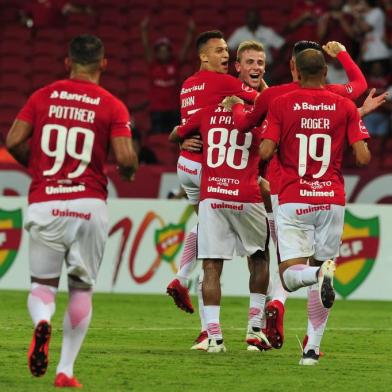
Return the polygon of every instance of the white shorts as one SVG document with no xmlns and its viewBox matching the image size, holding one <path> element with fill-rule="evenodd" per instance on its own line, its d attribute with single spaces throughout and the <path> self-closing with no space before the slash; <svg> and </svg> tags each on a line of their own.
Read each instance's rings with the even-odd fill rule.
<svg viewBox="0 0 392 392">
<path fill-rule="evenodd" d="M 202 166 L 200 162 L 193 161 L 182 156 L 180 156 L 177 163 L 177 174 L 181 185 L 186 193 L 190 204 L 195 205 L 199 204 L 200 196 L 200 190 L 201 172 Z"/>
<path fill-rule="evenodd" d="M 282 262 L 290 259 L 314 256 L 315 260 L 323 261 L 334 258 L 339 255 L 339 250 L 344 222 L 345 206 L 327 204 L 323 205 L 313 205 L 301 203 L 288 203 L 279 206 L 277 216 L 277 227 L 280 258 Z"/>
<path fill-rule="evenodd" d="M 242 256 L 248 256 L 252 255 L 259 250 L 264 251 L 268 246 L 267 242 L 269 237 L 266 211 L 263 203 L 250 203 L 230 202 L 214 199 L 206 199 L 200 202 L 199 209 L 198 240 L 198 259 L 232 259 L 235 254 Z"/>
<path fill-rule="evenodd" d="M 30 233 L 30 243 L 29 260 L 31 277 L 46 279 L 60 277 L 63 262 L 65 261 L 69 278 L 69 284 L 79 287 L 93 287 L 102 259 L 108 231 L 107 205 L 103 200 L 90 198 L 80 199 L 34 203 L 28 207 L 25 223 L 25 229 Z M 76 280 L 71 278 L 76 276 Z"/>
</svg>

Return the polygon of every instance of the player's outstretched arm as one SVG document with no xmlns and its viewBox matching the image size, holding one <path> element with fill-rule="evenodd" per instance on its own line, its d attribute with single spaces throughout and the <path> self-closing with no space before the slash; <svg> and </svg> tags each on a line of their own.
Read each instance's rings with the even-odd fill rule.
<svg viewBox="0 0 392 392">
<path fill-rule="evenodd" d="M 111 137 L 111 144 L 115 157 L 120 175 L 124 180 L 129 181 L 133 181 L 136 171 L 138 167 L 138 158 L 136 153 L 133 147 L 131 137 L 121 137 Z"/>
<path fill-rule="evenodd" d="M 374 94 L 375 96 L 376 89 L 372 88 L 369 93 L 368 95 L 363 103 L 362 107 L 358 108 L 359 113 L 361 117 L 363 117 L 375 110 L 386 102 L 386 99 L 388 95 L 388 92 L 385 92 L 375 97 Z"/>
<path fill-rule="evenodd" d="M 32 134 L 33 129 L 31 124 L 25 121 L 19 120 L 15 120 L 7 136 L 6 143 L 6 148 L 16 161 L 27 168 L 29 161 L 30 151 L 29 140 Z"/>
<path fill-rule="evenodd" d="M 352 147 L 354 155 L 356 160 L 356 164 L 359 166 L 365 166 L 369 164 L 371 159 L 371 154 L 367 144 L 363 139 L 352 144 Z"/>
</svg>

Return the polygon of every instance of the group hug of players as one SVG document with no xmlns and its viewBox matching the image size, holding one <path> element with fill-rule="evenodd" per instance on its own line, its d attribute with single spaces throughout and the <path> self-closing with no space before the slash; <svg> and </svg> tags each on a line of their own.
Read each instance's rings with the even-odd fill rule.
<svg viewBox="0 0 392 392">
<path fill-rule="evenodd" d="M 245 41 L 238 48 L 236 61 L 237 79 L 227 74 L 229 55 L 227 45 L 220 31 L 208 31 L 199 36 L 196 44 L 201 64 L 200 70 L 184 81 L 180 94 L 182 124 L 172 131 L 168 140 L 183 143 L 176 170 L 182 186 L 198 214 L 198 225 L 192 229 L 185 240 L 179 271 L 167 288 L 167 293 L 172 296 L 177 306 L 187 312 L 194 313 L 187 285 L 197 260 L 202 260 L 203 266 L 199 279 L 198 296 L 201 332 L 192 348 L 214 353 L 226 351 L 220 324 L 220 279 L 224 260 L 230 260 L 235 255 L 248 257 L 250 300 L 246 341 L 248 350 L 265 350 L 282 347 L 284 340 L 283 318 L 285 301 L 290 293 L 302 287 L 308 287 L 308 328 L 303 343 L 302 365 L 316 365 L 320 356 L 320 344 L 335 297 L 333 279 L 344 223 L 345 194 L 341 166 L 346 141 L 350 145 L 359 166 L 368 164 L 371 157 L 366 142 L 370 135 L 360 118 L 384 102 L 385 94 L 375 98 L 372 90 L 361 108 L 357 109 L 353 102 L 366 91 L 367 83 L 361 71 L 340 43 L 330 42 L 323 46 L 311 41 L 299 41 L 294 46 L 290 67 L 293 79 L 291 83 L 269 87 L 263 81 L 266 61 L 262 44 L 254 41 Z M 326 84 L 327 65 L 322 50 L 342 63 L 349 81 L 344 85 Z M 276 246 L 280 270 L 275 279 L 270 279 L 268 243 L 271 234 Z"/>
</svg>

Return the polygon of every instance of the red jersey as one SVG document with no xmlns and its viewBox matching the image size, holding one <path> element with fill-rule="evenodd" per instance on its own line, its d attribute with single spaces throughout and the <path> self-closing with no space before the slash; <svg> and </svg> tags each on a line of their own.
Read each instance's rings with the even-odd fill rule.
<svg viewBox="0 0 392 392">
<path fill-rule="evenodd" d="M 151 111 L 172 111 L 179 110 L 178 98 L 179 76 L 179 65 L 176 61 L 172 61 L 164 65 L 156 61 L 150 65 L 150 94 L 149 98 Z"/>
<path fill-rule="evenodd" d="M 289 83 L 271 87 L 263 91 L 257 98 L 251 111 L 246 111 L 243 105 L 239 104 L 233 105 L 233 115 L 236 128 L 242 132 L 246 131 L 252 127 L 260 124 L 267 113 L 270 103 L 278 97 L 301 88 L 298 82 Z M 367 87 L 367 82 L 361 71 L 351 57 L 346 51 L 341 51 L 337 57 L 342 64 L 350 81 L 346 84 L 330 84 L 325 86 L 325 89 L 345 97 L 355 100 L 364 93 Z M 280 180 L 279 167 L 278 162 L 276 158 L 272 158 L 268 165 L 266 177 L 270 184 L 271 194 L 279 194 Z"/>
<path fill-rule="evenodd" d="M 124 104 L 100 86 L 90 82 L 72 79 L 55 82 L 36 91 L 30 98 L 18 114 L 17 119 L 28 122 L 33 128 L 29 166 L 29 170 L 32 176 L 32 181 L 29 191 L 29 203 L 56 200 L 84 198 L 92 198 L 107 199 L 107 179 L 104 173 L 104 166 L 107 156 L 111 137 L 132 137 L 129 125 L 129 114 Z"/>
<path fill-rule="evenodd" d="M 260 191 L 258 184 L 259 158 L 258 150 L 261 140 L 261 131 L 254 127 L 250 132 L 242 133 L 235 129 L 231 112 L 225 111 L 222 107 L 214 105 L 197 112 L 183 125 L 178 128 L 177 132 L 180 137 L 184 137 L 198 130 L 203 141 L 202 165 L 203 169 L 200 190 L 200 200 L 212 198 L 229 201 L 256 203 L 262 202 Z"/>
<path fill-rule="evenodd" d="M 302 88 L 277 98 L 271 105 L 266 119 L 263 124 L 262 138 L 272 140 L 279 144 L 278 153 L 281 181 L 281 188 L 279 194 L 279 204 L 290 203 L 329 204 L 345 205 L 344 181 L 341 172 L 341 165 L 346 137 L 350 145 L 358 141 L 369 138 L 368 132 L 361 120 L 356 107 L 350 100 L 323 89 Z"/>
<path fill-rule="evenodd" d="M 64 14 L 64 8 L 67 4 L 69 0 L 44 0 L 38 1 L 30 1 L 24 6 L 24 10 L 32 16 L 33 22 L 35 28 L 41 28 L 51 26 L 56 26 L 63 25 L 65 21 Z"/>
<path fill-rule="evenodd" d="M 227 96 L 236 95 L 248 102 L 254 102 L 259 93 L 231 75 L 208 71 L 199 71 L 185 80 L 182 86 L 180 94 L 181 106 L 181 118 L 183 124 L 192 115 L 199 110 L 208 106 L 218 104 Z M 201 154 L 191 152 L 183 150 L 180 154 L 189 159 L 200 162 L 201 160 Z"/>
</svg>

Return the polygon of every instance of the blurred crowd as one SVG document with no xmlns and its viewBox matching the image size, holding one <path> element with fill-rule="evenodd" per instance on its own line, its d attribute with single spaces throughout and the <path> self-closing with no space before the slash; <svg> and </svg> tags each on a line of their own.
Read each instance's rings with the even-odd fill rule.
<svg viewBox="0 0 392 392">
<path fill-rule="evenodd" d="M 365 123 L 371 134 L 385 146 L 390 143 L 392 106 L 392 0 L 292 0 L 283 2 L 246 0 L 241 2 L 232 0 L 217 0 L 213 2 L 205 0 L 159 0 L 146 2 L 142 0 L 4 0 L 0 12 L 0 144 L 19 108 L 30 93 L 37 88 L 66 75 L 62 62 L 67 41 L 73 36 L 83 32 L 96 34 L 104 41 L 109 61 L 108 70 L 101 84 L 126 103 L 132 115 L 135 141 L 142 163 L 173 163 L 176 151 L 168 155 L 165 137 L 179 121 L 179 87 L 182 81 L 197 69 L 197 56 L 193 46 L 194 38 L 199 32 L 210 29 L 221 29 L 226 35 L 229 48 L 233 54 L 241 41 L 252 39 L 262 42 L 267 53 L 266 82 L 271 85 L 290 81 L 289 62 L 292 46 L 296 41 L 304 39 L 321 42 L 340 41 L 365 73 L 369 88 L 376 88 L 377 92 L 390 91 L 389 100 L 378 110 L 365 118 Z M 328 83 L 345 83 L 347 78 L 339 63 L 329 58 Z"/>
</svg>

